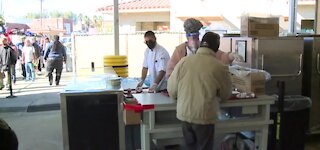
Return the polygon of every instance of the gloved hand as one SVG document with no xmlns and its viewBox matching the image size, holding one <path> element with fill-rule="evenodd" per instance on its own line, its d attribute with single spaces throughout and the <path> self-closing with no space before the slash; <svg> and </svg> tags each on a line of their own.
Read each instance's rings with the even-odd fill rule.
<svg viewBox="0 0 320 150">
<path fill-rule="evenodd" d="M 229 54 L 228 56 L 230 60 L 240 62 L 244 62 L 244 58 L 240 55 L 236 53 L 232 52 L 234 53 L 229 53 Z"/>
<path fill-rule="evenodd" d="M 158 84 L 157 83 L 153 83 L 153 84 L 150 88 L 149 86 L 149 91 L 147 92 L 151 93 L 155 93 L 158 86 Z"/>
<path fill-rule="evenodd" d="M 137 90 L 135 91 L 139 93 L 142 92 L 142 87 L 144 83 L 144 80 L 143 80 L 139 82 L 135 90 Z"/>
</svg>

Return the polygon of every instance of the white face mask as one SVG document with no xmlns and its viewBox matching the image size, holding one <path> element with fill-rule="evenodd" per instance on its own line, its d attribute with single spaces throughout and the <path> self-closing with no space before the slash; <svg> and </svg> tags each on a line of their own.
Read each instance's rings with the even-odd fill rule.
<svg viewBox="0 0 320 150">
<path fill-rule="evenodd" d="M 191 50 L 188 46 L 186 46 L 186 50 L 187 50 L 186 56 L 190 56 L 196 54 L 197 49 L 195 49 Z"/>
<path fill-rule="evenodd" d="M 188 45 L 188 48 L 195 53 L 197 51 L 198 47 L 197 45 L 190 45 L 192 46 Z"/>
<path fill-rule="evenodd" d="M 196 52 L 196 51 L 200 46 L 200 42 L 198 38 L 191 38 L 193 37 L 189 38 L 188 36 L 188 40 L 187 45 L 190 50 L 194 52 Z"/>
</svg>

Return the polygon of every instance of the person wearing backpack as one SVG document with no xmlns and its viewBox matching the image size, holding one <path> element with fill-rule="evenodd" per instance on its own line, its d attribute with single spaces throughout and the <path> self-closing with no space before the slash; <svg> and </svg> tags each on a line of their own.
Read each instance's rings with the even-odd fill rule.
<svg viewBox="0 0 320 150">
<path fill-rule="evenodd" d="M 17 47 L 11 43 L 10 43 L 8 47 L 8 49 L 10 49 L 9 61 L 9 65 L 8 63 L 10 70 L 11 74 L 11 78 L 14 85 L 16 82 L 16 65 L 19 54 Z M 8 77 L 7 85 L 8 88 L 9 86 L 9 79 Z M 8 73 L 8 76 L 10 76 L 9 73 L 10 72 L 6 72 Z"/>
</svg>

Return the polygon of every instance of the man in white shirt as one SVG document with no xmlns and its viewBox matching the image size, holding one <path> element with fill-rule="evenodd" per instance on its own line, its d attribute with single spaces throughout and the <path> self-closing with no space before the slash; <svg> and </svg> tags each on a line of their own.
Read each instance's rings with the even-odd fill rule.
<svg viewBox="0 0 320 150">
<path fill-rule="evenodd" d="M 31 43 L 29 39 L 26 39 L 25 42 L 25 44 L 22 50 L 22 64 L 26 65 L 25 66 L 26 72 L 26 81 L 32 80 L 33 82 L 35 79 L 35 75 L 33 62 L 35 59 L 35 50 L 33 46 L 32 47 Z"/>
<path fill-rule="evenodd" d="M 139 93 L 149 71 L 149 77 L 150 83 L 149 92 L 155 92 L 165 90 L 167 86 L 167 80 L 165 77 L 165 72 L 167 64 L 170 58 L 169 54 L 165 48 L 164 48 L 156 42 L 156 38 L 155 33 L 151 31 L 147 31 L 144 36 L 145 43 L 148 47 L 145 51 L 144 55 L 144 59 L 142 73 L 141 81 L 140 82 L 137 86 L 137 90 Z"/>
</svg>

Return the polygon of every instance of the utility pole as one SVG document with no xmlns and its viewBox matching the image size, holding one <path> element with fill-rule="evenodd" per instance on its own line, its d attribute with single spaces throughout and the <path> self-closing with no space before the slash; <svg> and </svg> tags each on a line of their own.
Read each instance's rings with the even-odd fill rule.
<svg viewBox="0 0 320 150">
<path fill-rule="evenodd" d="M 314 29 L 316 34 L 320 34 L 320 19 L 319 21 L 320 17 L 320 14 L 319 16 L 320 10 L 319 12 L 320 6 L 319 0 L 316 0 L 316 4 L 315 15 L 315 24 L 313 25 L 315 25 Z"/>
<path fill-rule="evenodd" d="M 40 28 L 42 31 L 42 16 L 43 10 L 42 6 L 43 0 L 40 0 Z"/>
<path fill-rule="evenodd" d="M 114 35 L 114 45 L 115 55 L 119 55 L 120 54 L 119 51 L 119 13 L 118 4 L 118 0 L 114 0 L 113 4 L 114 3 L 113 7 L 114 6 L 113 10 L 114 14 L 113 14 L 114 16 L 113 21 L 114 21 L 113 25 Z"/>
<path fill-rule="evenodd" d="M 288 32 L 294 34 L 296 34 L 296 29 L 297 13 L 297 4 L 298 0 L 289 0 L 289 23 Z"/>
<path fill-rule="evenodd" d="M 0 6 L 0 10 L 1 10 L 0 14 L 3 15 L 3 11 L 4 13 L 3 8 L 3 0 L 1 0 Z"/>
<path fill-rule="evenodd" d="M 0 0 L 0 13 L 2 16 L 3 18 L 5 15 L 5 10 L 6 10 L 4 6 L 8 3 L 7 2 L 6 0 Z"/>
</svg>

